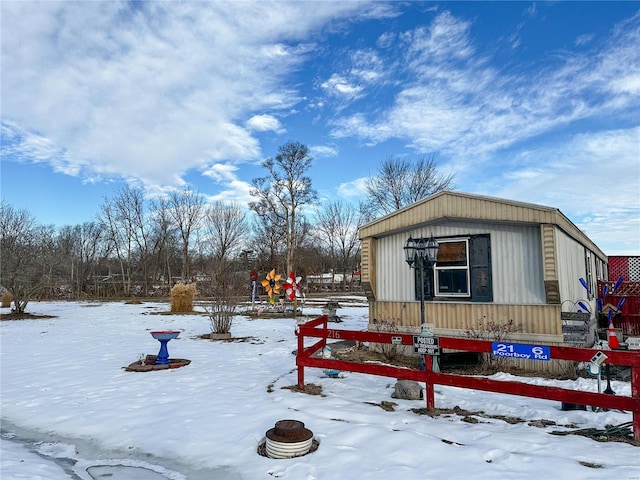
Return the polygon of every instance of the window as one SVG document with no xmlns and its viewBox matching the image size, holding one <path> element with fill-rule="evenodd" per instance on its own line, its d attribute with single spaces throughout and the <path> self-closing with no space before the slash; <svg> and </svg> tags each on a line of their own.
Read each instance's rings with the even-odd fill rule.
<svg viewBox="0 0 640 480">
<path fill-rule="evenodd" d="M 585 257 L 586 281 L 588 286 L 587 299 L 591 301 L 594 297 L 593 295 L 594 289 L 594 285 L 593 274 L 591 264 L 591 256 L 589 250 L 585 249 Z"/>
<path fill-rule="evenodd" d="M 478 302 L 489 302 L 493 301 L 491 274 L 490 235 L 473 235 L 468 237 L 442 238 L 438 239 L 440 246 L 438 252 L 437 261 L 433 269 L 425 268 L 424 273 L 424 300 L 431 300 L 435 298 L 441 300 L 457 300 L 465 299 Z M 415 299 L 420 300 L 420 268 L 415 268 Z"/>
<path fill-rule="evenodd" d="M 469 278 L 468 239 L 463 240 L 441 240 L 438 252 L 437 261 L 435 268 L 436 287 L 435 292 L 435 296 L 460 297 L 470 297 Z"/>
</svg>

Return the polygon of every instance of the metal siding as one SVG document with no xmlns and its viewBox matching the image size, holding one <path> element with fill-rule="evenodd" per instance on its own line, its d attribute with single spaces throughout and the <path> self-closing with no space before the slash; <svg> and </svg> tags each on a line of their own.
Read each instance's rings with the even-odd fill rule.
<svg viewBox="0 0 640 480">
<path fill-rule="evenodd" d="M 375 256 L 377 242 L 374 238 L 370 237 L 365 239 L 361 242 L 361 279 L 362 285 L 368 300 L 372 301 L 375 300 L 376 288 L 376 254 Z"/>
<path fill-rule="evenodd" d="M 425 302 L 425 322 L 434 324 L 437 333 L 452 333 L 442 331 L 457 330 L 457 335 L 466 336 L 466 331 L 472 328 L 478 329 L 478 321 L 490 321 L 496 324 L 503 325 L 512 320 L 515 326 L 521 326 L 521 332 L 511 334 L 512 337 L 520 337 L 531 340 L 535 339 L 549 341 L 562 342 L 562 329 L 560 317 L 561 305 L 499 305 L 487 303 L 457 302 Z M 385 302 L 379 301 L 370 305 L 370 321 L 376 320 L 392 320 L 402 326 L 399 330 L 410 331 L 419 331 L 420 321 L 420 313 L 419 302 Z"/>
<path fill-rule="evenodd" d="M 543 253 L 544 279 L 554 281 L 558 280 L 556 246 L 555 227 L 549 224 L 545 224 L 541 226 L 542 235 Z"/>
<path fill-rule="evenodd" d="M 409 235 L 393 235 L 395 236 L 386 237 L 379 240 L 376 257 L 377 271 L 376 283 L 377 287 L 377 293 L 376 298 L 381 301 L 389 300 L 402 301 L 413 301 L 414 297 L 413 270 L 411 270 L 405 260 L 403 247 L 405 242 Z"/>
<path fill-rule="evenodd" d="M 498 287 L 494 291 L 494 302 L 512 304 L 535 304 L 546 303 L 544 288 L 542 261 L 542 253 L 539 228 L 535 226 L 505 226 L 495 230 L 492 234 L 492 258 L 494 286 Z"/>
<path fill-rule="evenodd" d="M 371 279 L 370 274 L 371 250 L 370 246 L 372 241 L 371 237 L 367 239 L 362 241 L 361 244 L 361 280 L 364 282 L 370 282 Z"/>
<path fill-rule="evenodd" d="M 386 237 L 379 239 L 376 258 L 377 286 L 376 299 L 383 301 L 414 301 L 414 274 L 405 261 L 403 248 L 406 240 L 410 235 L 416 238 L 422 237 L 427 238 L 432 234 L 437 237 L 465 236 L 479 234 L 490 234 L 491 240 L 492 283 L 494 303 L 521 304 L 540 304 L 545 302 L 541 255 L 540 232 L 537 226 L 526 225 L 486 224 L 466 222 L 450 222 L 446 224 L 415 229 L 411 231 Z"/>
<path fill-rule="evenodd" d="M 559 275 L 558 276 L 561 298 L 563 302 L 574 302 L 581 300 L 588 302 L 586 291 L 579 282 L 579 278 L 587 278 L 585 259 L 586 252 L 585 247 L 562 232 L 556 230 L 557 258 Z M 595 255 L 591 255 L 592 271 L 595 279 Z M 564 311 L 575 311 L 575 305 L 565 305 Z M 595 286 L 592 286 L 592 291 L 595 291 Z"/>
</svg>

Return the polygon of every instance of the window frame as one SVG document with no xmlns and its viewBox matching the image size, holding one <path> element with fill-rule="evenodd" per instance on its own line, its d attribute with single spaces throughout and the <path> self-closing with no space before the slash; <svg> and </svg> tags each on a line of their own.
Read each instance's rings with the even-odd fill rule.
<svg viewBox="0 0 640 480">
<path fill-rule="evenodd" d="M 472 294 L 471 289 L 471 277 L 470 272 L 471 268 L 470 261 L 470 247 L 469 236 L 464 237 L 456 237 L 439 240 L 440 245 L 447 243 L 464 243 L 465 247 L 465 265 L 454 266 L 456 265 L 439 266 L 437 261 L 433 269 L 434 293 L 434 298 L 441 298 L 445 297 L 450 298 L 471 298 Z M 440 291 L 440 281 L 439 273 L 445 271 L 451 271 L 450 270 L 465 271 L 466 292 L 454 292 L 448 291 L 444 292 Z"/>
</svg>

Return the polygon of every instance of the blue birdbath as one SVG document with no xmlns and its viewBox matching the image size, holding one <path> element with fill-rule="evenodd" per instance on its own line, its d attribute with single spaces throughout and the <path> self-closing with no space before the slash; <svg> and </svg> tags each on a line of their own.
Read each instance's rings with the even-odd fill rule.
<svg viewBox="0 0 640 480">
<path fill-rule="evenodd" d="M 155 364 L 158 365 L 166 365 L 170 364 L 168 351 L 167 347 L 167 343 L 172 339 L 177 338 L 181 331 L 153 331 L 149 333 L 156 339 L 160 342 L 161 346 Z"/>
</svg>

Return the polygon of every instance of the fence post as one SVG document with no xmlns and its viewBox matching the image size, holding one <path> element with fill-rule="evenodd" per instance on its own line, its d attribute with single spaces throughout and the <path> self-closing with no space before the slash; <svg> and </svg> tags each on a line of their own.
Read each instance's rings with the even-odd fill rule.
<svg viewBox="0 0 640 480">
<path fill-rule="evenodd" d="M 433 369 L 433 356 L 429 355 L 424 355 L 424 361 L 425 383 L 425 390 L 426 406 L 427 410 L 435 410 L 435 397 L 434 384 L 429 381 L 429 376 Z"/>
<path fill-rule="evenodd" d="M 631 366 L 631 396 L 634 398 L 640 398 L 640 367 L 636 366 Z M 634 441 L 640 446 L 640 410 L 636 409 L 632 413 Z"/>
<path fill-rule="evenodd" d="M 297 367 L 298 389 L 304 390 L 304 367 L 303 363 L 304 343 L 303 325 L 300 325 L 299 331 L 297 333 L 298 339 L 298 346 L 296 359 Z"/>
</svg>

